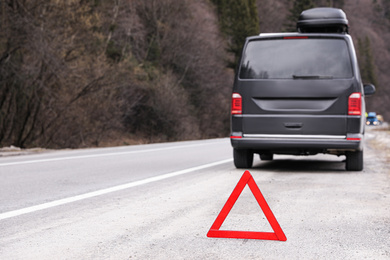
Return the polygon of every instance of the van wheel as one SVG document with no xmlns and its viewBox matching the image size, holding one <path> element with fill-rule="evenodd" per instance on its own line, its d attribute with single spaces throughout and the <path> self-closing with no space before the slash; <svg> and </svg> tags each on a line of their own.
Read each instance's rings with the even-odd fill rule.
<svg viewBox="0 0 390 260">
<path fill-rule="evenodd" d="M 235 167 L 238 168 L 251 168 L 253 163 L 253 153 L 251 150 L 243 149 L 233 149 L 233 154 Z"/>
<path fill-rule="evenodd" d="M 272 161 L 273 159 L 273 154 L 271 153 L 262 153 L 264 154 L 260 154 L 260 159 L 264 161 Z"/>
<path fill-rule="evenodd" d="M 346 170 L 349 171 L 362 171 L 363 169 L 363 151 L 358 151 L 354 152 L 347 152 L 346 155 Z"/>
</svg>

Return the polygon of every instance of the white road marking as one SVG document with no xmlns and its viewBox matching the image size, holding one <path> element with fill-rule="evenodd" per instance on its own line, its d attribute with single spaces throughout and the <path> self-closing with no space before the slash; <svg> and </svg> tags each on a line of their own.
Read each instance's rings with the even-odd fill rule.
<svg viewBox="0 0 390 260">
<path fill-rule="evenodd" d="M 200 170 L 208 168 L 227 163 L 232 161 L 232 159 L 226 159 L 224 160 L 215 162 L 194 167 L 161 175 L 137 181 L 100 190 L 83 194 L 76 196 L 62 199 L 42 204 L 21 209 L 3 213 L 0 214 L 0 220 L 2 220 L 18 216 L 25 214 L 32 213 L 37 211 L 51 208 L 70 203 L 110 193 L 134 187 L 166 179 Z"/>
<path fill-rule="evenodd" d="M 59 161 L 70 160 L 79 159 L 94 158 L 112 156 L 125 155 L 132 154 L 136 154 L 152 152 L 156 152 L 175 149 L 188 148 L 207 145 L 213 145 L 219 142 L 210 142 L 208 143 L 194 144 L 186 145 L 174 146 L 170 147 L 158 148 L 142 150 L 127 151 L 123 152 L 116 152 L 100 154 L 93 154 L 87 155 L 73 156 L 54 158 L 42 159 L 36 160 L 20 161 L 16 162 L 0 163 L 0 167 L 3 166 L 21 165 L 26 164 L 43 163 L 48 162 Z"/>
</svg>

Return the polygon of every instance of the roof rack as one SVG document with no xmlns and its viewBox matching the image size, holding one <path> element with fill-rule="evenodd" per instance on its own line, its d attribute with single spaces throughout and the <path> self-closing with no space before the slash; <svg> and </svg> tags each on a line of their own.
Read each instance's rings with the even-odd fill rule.
<svg viewBox="0 0 390 260">
<path fill-rule="evenodd" d="M 305 33 L 348 33 L 348 21 L 346 15 L 343 10 L 335 8 L 312 8 L 314 9 L 309 9 L 302 12 L 297 23 L 297 28 L 298 32 Z"/>
</svg>

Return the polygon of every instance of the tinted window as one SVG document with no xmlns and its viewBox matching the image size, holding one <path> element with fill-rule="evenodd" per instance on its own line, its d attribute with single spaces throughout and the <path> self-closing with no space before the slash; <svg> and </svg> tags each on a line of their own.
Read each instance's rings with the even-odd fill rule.
<svg viewBox="0 0 390 260">
<path fill-rule="evenodd" d="M 352 78 L 352 72 L 351 63 L 347 45 L 345 41 L 341 39 L 279 39 L 277 40 L 266 40 L 250 41 L 247 46 L 242 58 L 241 70 L 239 76 L 244 79 L 277 79 L 306 78 Z"/>
</svg>

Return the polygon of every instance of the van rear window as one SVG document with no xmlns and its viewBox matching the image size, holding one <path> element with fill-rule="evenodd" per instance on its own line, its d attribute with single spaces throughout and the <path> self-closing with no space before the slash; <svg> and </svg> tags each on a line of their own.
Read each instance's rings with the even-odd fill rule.
<svg viewBox="0 0 390 260">
<path fill-rule="evenodd" d="M 243 54 L 239 77 L 242 79 L 314 79 L 343 78 L 350 78 L 353 76 L 350 57 L 347 44 L 343 39 L 312 39 L 288 39 L 266 40 L 257 40 L 249 42 Z"/>
</svg>

